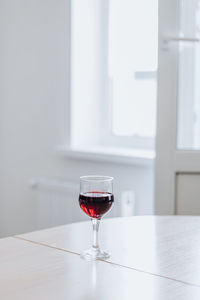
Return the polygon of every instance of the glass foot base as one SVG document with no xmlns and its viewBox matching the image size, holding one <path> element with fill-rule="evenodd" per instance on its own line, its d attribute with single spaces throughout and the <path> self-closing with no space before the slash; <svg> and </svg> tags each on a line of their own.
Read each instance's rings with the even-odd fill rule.
<svg viewBox="0 0 200 300">
<path fill-rule="evenodd" d="M 91 261 L 101 259 L 108 259 L 110 256 L 108 252 L 102 251 L 98 248 L 97 249 L 93 248 L 89 248 L 91 249 L 86 250 L 80 254 L 81 258 L 86 260 Z"/>
</svg>

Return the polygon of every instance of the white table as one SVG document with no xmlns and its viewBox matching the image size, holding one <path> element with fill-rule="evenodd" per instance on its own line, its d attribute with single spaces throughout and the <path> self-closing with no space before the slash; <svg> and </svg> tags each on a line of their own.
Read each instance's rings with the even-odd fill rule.
<svg viewBox="0 0 200 300">
<path fill-rule="evenodd" d="M 173 216 L 120 218 L 103 220 L 100 228 L 101 246 L 111 251 L 111 258 L 107 261 L 90 262 L 82 260 L 79 255 L 82 250 L 89 247 L 91 243 L 92 231 L 90 222 L 76 223 L 8 238 L 0 239 L 0 299 L 4 300 L 11 299 L 29 300 L 34 299 L 43 300 L 60 299 L 71 300 L 75 299 L 88 300 L 134 299 L 163 300 L 178 299 L 185 300 L 200 299 L 200 217 Z"/>
</svg>

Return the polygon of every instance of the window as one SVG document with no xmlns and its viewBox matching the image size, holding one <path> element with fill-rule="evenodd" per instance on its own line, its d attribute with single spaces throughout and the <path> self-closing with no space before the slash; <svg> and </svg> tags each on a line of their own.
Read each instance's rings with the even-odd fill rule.
<svg viewBox="0 0 200 300">
<path fill-rule="evenodd" d="M 71 63 L 71 144 L 76 147 L 101 145 L 119 147 L 128 147 L 153 149 L 156 126 L 156 85 L 157 63 L 157 35 L 158 27 L 157 23 L 158 15 L 157 0 L 72 0 L 72 25 L 71 36 L 72 42 Z"/>
</svg>

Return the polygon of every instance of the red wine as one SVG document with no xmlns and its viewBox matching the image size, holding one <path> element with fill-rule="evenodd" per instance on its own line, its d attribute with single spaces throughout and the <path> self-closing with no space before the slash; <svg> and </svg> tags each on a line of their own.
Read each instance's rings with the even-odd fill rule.
<svg viewBox="0 0 200 300">
<path fill-rule="evenodd" d="M 91 192 L 90 192 L 82 194 L 79 195 L 79 203 L 82 210 L 88 215 L 93 218 L 97 218 L 98 219 L 102 217 L 106 212 L 108 212 L 111 207 L 114 200 L 114 198 L 113 194 L 107 192 L 93 191 Z"/>
</svg>

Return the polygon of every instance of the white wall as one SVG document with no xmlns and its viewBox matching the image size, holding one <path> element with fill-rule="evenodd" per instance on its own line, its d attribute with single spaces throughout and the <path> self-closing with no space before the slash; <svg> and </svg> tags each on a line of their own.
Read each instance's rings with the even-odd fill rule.
<svg viewBox="0 0 200 300">
<path fill-rule="evenodd" d="M 61 159 L 55 150 L 57 144 L 66 144 L 68 136 L 68 121 L 67 116 L 69 109 L 69 8 L 69 0 L 0 0 L 0 146 L 0 236 L 5 236 L 37 229 L 37 212 L 33 193 L 28 184 L 30 178 L 45 177 L 58 177 L 77 182 L 80 175 L 96 173 L 113 175 L 115 179 L 115 187 L 119 190 L 134 188 L 138 202 L 137 203 L 137 213 L 152 213 L 153 185 L 153 169 L 119 165 Z M 80 213 L 80 219 L 84 217 Z M 77 221 L 77 216 L 73 219 Z"/>
</svg>

